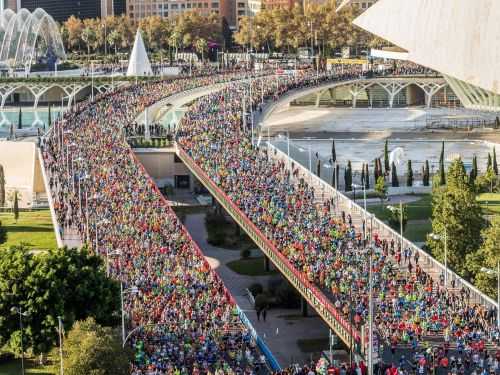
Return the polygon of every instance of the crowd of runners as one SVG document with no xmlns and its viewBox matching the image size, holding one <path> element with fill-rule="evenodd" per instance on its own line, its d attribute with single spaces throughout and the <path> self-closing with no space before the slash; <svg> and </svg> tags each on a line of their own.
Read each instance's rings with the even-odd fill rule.
<svg viewBox="0 0 500 375">
<path fill-rule="evenodd" d="M 134 330 L 130 338 L 136 354 L 132 374 L 207 373 L 255 373 L 263 369 L 262 360 L 249 334 L 240 321 L 234 302 L 217 275 L 211 270 L 200 252 L 142 167 L 126 142 L 125 131 L 143 109 L 164 97 L 198 86 L 233 80 L 237 75 L 214 75 L 210 77 L 141 84 L 98 97 L 95 102 L 75 106 L 42 141 L 43 156 L 58 218 L 63 228 L 76 228 L 82 240 L 105 259 L 110 274 L 124 282 L 125 307 L 130 323 L 127 332 Z M 469 353 L 472 358 L 485 358 L 485 345 L 499 342 L 494 311 L 470 303 L 468 292 L 448 289 L 424 272 L 420 266 L 418 256 L 374 236 L 371 251 L 364 246 L 360 232 L 345 215 L 336 215 L 334 201 L 328 200 L 318 202 L 313 188 L 299 175 L 298 168 L 291 169 L 251 141 L 252 120 L 241 115 L 250 105 L 257 113 L 266 100 L 273 100 L 290 89 L 319 84 L 323 80 L 357 78 L 360 68 L 344 69 L 334 77 L 313 72 L 231 82 L 225 89 L 197 100 L 183 119 L 177 133 L 177 142 L 241 210 L 288 259 L 295 269 L 301 272 L 330 298 L 337 311 L 359 331 L 367 320 L 369 260 L 371 256 L 375 301 L 375 325 L 381 342 L 388 342 L 393 350 L 402 346 L 411 347 L 415 353 L 426 353 L 430 336 L 446 351 L 451 345 L 461 357 Z M 323 373 L 318 369 L 304 368 L 284 373 Z"/>
</svg>

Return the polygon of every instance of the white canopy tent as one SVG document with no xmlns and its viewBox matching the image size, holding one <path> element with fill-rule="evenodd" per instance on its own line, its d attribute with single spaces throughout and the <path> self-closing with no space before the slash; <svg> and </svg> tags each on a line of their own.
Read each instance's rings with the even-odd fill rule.
<svg viewBox="0 0 500 375">
<path fill-rule="evenodd" d="M 130 56 L 128 69 L 127 72 L 127 76 L 141 76 L 152 75 L 152 71 L 150 61 L 149 61 L 145 47 L 140 30 L 138 28 L 136 35 L 134 45 Z"/>
</svg>

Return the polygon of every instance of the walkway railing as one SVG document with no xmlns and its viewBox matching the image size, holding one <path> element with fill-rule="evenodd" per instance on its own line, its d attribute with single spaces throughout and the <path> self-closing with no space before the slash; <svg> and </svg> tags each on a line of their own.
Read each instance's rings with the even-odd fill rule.
<svg viewBox="0 0 500 375">
<path fill-rule="evenodd" d="M 438 261 L 426 252 L 404 237 L 402 241 L 403 248 L 410 248 L 413 254 L 418 252 L 420 256 L 419 265 L 427 272 L 433 272 L 443 273 L 447 272 L 448 280 L 454 280 L 457 288 L 465 288 L 471 291 L 471 301 L 491 307 L 498 307 L 498 305 L 493 299 L 486 295 L 470 283 L 462 278 L 450 269 L 446 269 L 443 264 Z M 304 166 L 290 158 L 283 152 L 271 144 L 268 144 L 271 157 L 283 160 L 287 166 L 293 161 L 294 164 L 316 190 L 325 194 L 325 198 L 329 197 L 338 200 L 339 204 L 349 208 L 351 216 L 357 215 L 364 218 L 365 213 L 365 209 L 326 182 L 315 174 L 311 172 Z M 367 229 L 373 233 L 377 233 L 381 238 L 394 239 L 395 243 L 401 242 L 401 235 L 383 222 L 370 213 L 366 211 L 367 225 Z"/>
<path fill-rule="evenodd" d="M 365 346 L 362 341 L 360 332 L 354 329 L 351 325 L 333 305 L 331 301 L 314 285 L 300 272 L 292 265 L 289 261 L 276 247 L 255 225 L 213 181 L 208 176 L 181 147 L 177 147 L 177 154 L 187 167 L 210 192 L 232 217 L 245 231 L 273 263 L 276 267 L 302 296 L 315 310 L 330 327 L 342 341 L 348 345 L 352 342 L 357 353 L 363 354 Z"/>
</svg>

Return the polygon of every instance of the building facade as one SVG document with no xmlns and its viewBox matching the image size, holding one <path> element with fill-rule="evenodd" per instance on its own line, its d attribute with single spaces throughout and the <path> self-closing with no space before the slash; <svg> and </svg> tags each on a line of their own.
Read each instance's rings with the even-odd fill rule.
<svg viewBox="0 0 500 375">
<path fill-rule="evenodd" d="M 132 20 L 137 21 L 143 18 L 152 16 L 169 17 L 174 17 L 182 13 L 190 11 L 206 16 L 212 13 L 224 15 L 225 11 L 224 6 L 221 6 L 222 3 L 227 3 L 220 0 L 127 0 L 126 9 L 126 13 Z"/>
</svg>

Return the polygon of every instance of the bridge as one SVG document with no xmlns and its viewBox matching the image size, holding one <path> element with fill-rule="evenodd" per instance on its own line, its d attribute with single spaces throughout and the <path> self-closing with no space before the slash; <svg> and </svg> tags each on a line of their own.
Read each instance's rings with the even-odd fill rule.
<svg viewBox="0 0 500 375">
<path fill-rule="evenodd" d="M 367 337 L 365 329 L 357 330 L 334 306 L 333 302 L 320 286 L 313 284 L 304 273 L 294 267 L 283 253 L 281 249 L 277 248 L 224 191 L 190 155 L 188 151 L 178 145 L 177 152 L 179 157 L 235 220 L 248 234 L 276 267 L 290 282 L 325 321 L 344 343 L 361 355 L 366 356 Z M 299 174 L 293 178 L 297 180 L 302 178 L 314 187 L 315 199 L 319 202 L 329 198 L 336 202 L 337 215 L 342 210 L 352 215 L 355 226 L 359 229 L 363 220 L 367 223 L 367 230 L 372 238 L 377 235 L 381 238 L 401 242 L 403 248 L 409 247 L 420 254 L 421 264 L 426 271 L 435 278 L 443 272 L 448 272 L 448 279 L 456 281 L 457 288 L 464 287 L 470 291 L 472 300 L 489 307 L 496 306 L 494 301 L 479 291 L 417 247 L 371 215 L 366 212 L 359 206 L 319 178 L 295 163 L 295 167 L 299 168 Z M 273 162 L 282 161 L 287 168 L 291 168 L 293 161 L 278 150 L 273 149 L 272 145 L 267 145 L 268 154 Z M 365 84 L 365 80 L 346 80 L 340 81 L 335 77 L 337 81 L 316 87 L 307 88 L 306 90 L 328 89 L 347 84 L 355 86 Z M 91 226 L 82 219 L 80 232 L 85 239 L 85 232 L 89 230 L 94 233 L 96 227 Z M 280 87 L 285 93 L 289 88 L 290 82 L 279 82 Z M 303 89 L 287 94 L 291 97 L 305 94 Z M 163 98 L 152 98 L 156 103 Z M 129 120 L 137 119 L 137 114 Z M 52 192 L 53 198 L 57 195 Z M 138 107 L 139 113 L 142 108 Z"/>
<path fill-rule="evenodd" d="M 402 96 L 405 100 L 406 104 L 411 105 L 417 104 L 421 96 L 424 104 L 427 108 L 431 107 L 434 97 L 440 92 L 448 91 L 453 92 L 449 87 L 447 82 L 442 77 L 416 76 L 401 76 L 397 77 L 385 76 L 387 77 L 368 78 L 361 80 L 351 81 L 340 84 L 334 83 L 326 84 L 288 96 L 280 101 L 281 105 L 292 103 L 300 103 L 302 98 L 307 97 L 313 97 L 315 106 L 334 104 L 340 102 L 345 102 L 351 104 L 352 108 L 357 108 L 361 100 L 371 108 L 381 103 L 387 103 L 389 108 L 393 108 L 396 104 L 398 98 Z M 336 91 L 342 88 L 342 99 L 337 98 Z"/>
</svg>

